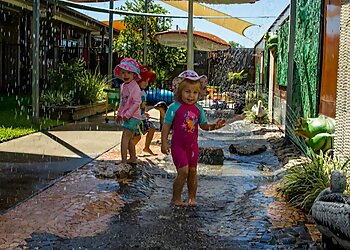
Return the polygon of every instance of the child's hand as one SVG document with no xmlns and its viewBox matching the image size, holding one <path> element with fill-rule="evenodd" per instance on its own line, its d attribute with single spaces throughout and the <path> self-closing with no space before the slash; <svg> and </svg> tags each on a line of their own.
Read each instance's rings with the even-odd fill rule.
<svg viewBox="0 0 350 250">
<path fill-rule="evenodd" d="M 161 152 L 164 154 L 168 154 L 170 149 L 170 145 L 166 142 L 164 143 L 162 143 L 161 146 Z"/>
<path fill-rule="evenodd" d="M 130 118 L 125 117 L 121 118 L 124 120 L 122 121 L 126 121 L 125 122 L 129 120 Z"/>
<path fill-rule="evenodd" d="M 220 119 L 217 120 L 215 125 L 215 129 L 219 129 L 225 126 L 225 122 L 227 122 L 225 120 L 220 118 Z"/>
<path fill-rule="evenodd" d="M 117 124 L 121 123 L 122 119 L 122 117 L 118 115 L 115 120 L 115 121 Z"/>
</svg>

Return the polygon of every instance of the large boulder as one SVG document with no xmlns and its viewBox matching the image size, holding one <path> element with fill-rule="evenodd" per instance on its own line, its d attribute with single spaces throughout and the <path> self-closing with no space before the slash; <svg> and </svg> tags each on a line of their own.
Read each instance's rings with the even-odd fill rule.
<svg viewBox="0 0 350 250">
<path fill-rule="evenodd" d="M 202 163 L 212 165 L 223 165 L 224 157 L 224 153 L 222 148 L 199 148 L 199 163 Z"/>
</svg>

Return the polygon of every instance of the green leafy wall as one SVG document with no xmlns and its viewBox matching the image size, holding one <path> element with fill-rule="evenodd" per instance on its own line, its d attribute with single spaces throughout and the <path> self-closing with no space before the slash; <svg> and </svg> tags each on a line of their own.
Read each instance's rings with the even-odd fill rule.
<svg viewBox="0 0 350 250">
<path fill-rule="evenodd" d="M 257 92 L 259 92 L 260 86 L 260 75 L 261 67 L 261 63 L 258 63 L 257 66 L 255 74 L 255 88 Z"/>
<path fill-rule="evenodd" d="M 320 31 L 321 0 L 297 0 L 296 17 L 296 32 L 294 48 L 294 66 L 292 102 L 292 108 L 296 113 L 295 115 L 299 117 L 315 117 L 317 109 L 317 86 L 320 78 L 319 61 Z"/>
<path fill-rule="evenodd" d="M 264 64 L 263 68 L 264 72 L 263 79 L 263 87 L 264 85 L 263 92 L 266 94 L 268 94 L 269 82 L 269 51 L 267 47 L 267 42 L 265 42 L 264 57 Z"/>
<path fill-rule="evenodd" d="M 278 39 L 277 60 L 277 83 L 281 86 L 287 86 L 288 65 L 288 52 L 289 32 L 289 21 L 286 21 L 281 27 L 278 31 Z"/>
</svg>

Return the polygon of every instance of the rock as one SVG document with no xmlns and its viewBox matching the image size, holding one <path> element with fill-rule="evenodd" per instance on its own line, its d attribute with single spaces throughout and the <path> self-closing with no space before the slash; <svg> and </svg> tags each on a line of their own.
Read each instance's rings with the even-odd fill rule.
<svg viewBox="0 0 350 250">
<path fill-rule="evenodd" d="M 229 148 L 230 153 L 236 153 L 240 155 L 252 155 L 261 153 L 265 151 L 266 151 L 267 147 L 266 146 L 261 144 L 259 145 L 237 145 L 231 144 Z"/>
<path fill-rule="evenodd" d="M 222 148 L 199 148 L 199 163 L 202 163 L 212 165 L 223 165 L 224 157 L 224 153 Z"/>
<path fill-rule="evenodd" d="M 233 154 L 237 153 L 237 151 L 234 145 L 232 143 L 229 147 L 229 151 L 232 155 Z"/>
<path fill-rule="evenodd" d="M 114 165 L 107 165 L 96 167 L 93 171 L 96 176 L 102 178 L 128 178 L 133 170 L 133 167 L 129 164 L 120 164 Z"/>
</svg>

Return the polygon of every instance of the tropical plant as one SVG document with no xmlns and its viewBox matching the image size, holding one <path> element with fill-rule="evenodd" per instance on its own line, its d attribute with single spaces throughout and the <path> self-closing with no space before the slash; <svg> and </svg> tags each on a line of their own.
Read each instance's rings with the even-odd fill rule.
<svg viewBox="0 0 350 250">
<path fill-rule="evenodd" d="M 71 92 L 66 93 L 66 92 L 59 90 L 51 89 L 53 90 L 49 89 L 47 90 L 43 90 L 41 93 L 40 97 L 40 101 L 42 105 L 47 107 L 51 106 L 55 106 L 72 105 L 73 103 L 73 96 Z"/>
<path fill-rule="evenodd" d="M 59 64 L 58 69 L 50 69 L 48 72 L 49 85 L 46 87 L 53 90 L 59 90 L 63 91 L 67 93 L 70 92 L 74 92 L 76 88 L 75 83 L 75 78 L 81 74 L 85 71 L 85 63 L 83 60 L 79 59 L 75 60 L 68 63 L 62 62 L 64 63 Z"/>
<path fill-rule="evenodd" d="M 161 45 L 155 38 L 155 33 L 168 30 L 172 27 L 172 18 L 147 17 L 148 30 L 147 33 L 147 60 L 146 64 L 152 68 L 157 75 L 157 79 L 164 79 L 173 71 L 177 64 L 184 63 L 186 58 L 185 49 L 175 48 Z M 145 24 L 145 18 L 140 16 L 131 16 L 124 16 L 123 22 L 125 23 L 126 29 L 122 30 L 117 40 L 114 40 L 114 48 L 120 57 L 131 57 L 139 62 L 143 62 L 143 47 L 144 49 L 143 40 L 144 42 L 143 32 Z M 141 0 L 133 0 L 129 1 L 126 1 L 124 5 L 119 8 L 121 10 L 140 12 L 144 12 L 145 8 L 145 1 Z M 165 14 L 169 12 L 160 5 L 154 3 L 154 0 L 148 0 L 148 13 Z"/>
<path fill-rule="evenodd" d="M 79 105 L 84 104 L 92 103 L 103 99 L 103 90 L 106 82 L 105 78 L 96 68 L 93 74 L 84 68 L 84 61 L 79 59 L 71 62 L 72 63 L 61 63 L 57 70 L 50 70 L 49 75 L 49 85 L 41 92 L 40 99 L 41 104 L 45 106 Z"/>
<path fill-rule="evenodd" d="M 244 83 L 244 81 L 248 76 L 248 74 L 244 72 L 244 70 L 239 71 L 241 72 L 228 72 L 228 79 L 229 81 L 233 81 L 233 85 L 232 83 L 231 88 L 234 88 L 236 84 L 237 85 L 240 85 Z"/>
<path fill-rule="evenodd" d="M 94 74 L 89 71 L 83 71 L 83 73 L 77 76 L 76 79 L 77 91 L 76 95 L 78 98 L 80 102 L 80 104 L 87 104 L 102 100 L 104 97 L 103 89 L 105 88 L 105 83 L 106 81 L 103 75 L 102 76 L 96 68 Z"/>
<path fill-rule="evenodd" d="M 291 168 L 283 178 L 281 186 L 276 190 L 293 205 L 302 209 L 309 210 L 319 193 L 330 186 L 330 178 L 333 170 L 347 170 L 349 163 L 349 161 L 342 163 L 336 158 L 334 158 L 328 153 L 319 152 L 321 153 L 319 154 L 312 153 L 311 161 L 308 162 L 302 165 Z M 347 192 L 350 191 L 348 187 Z"/>
</svg>

